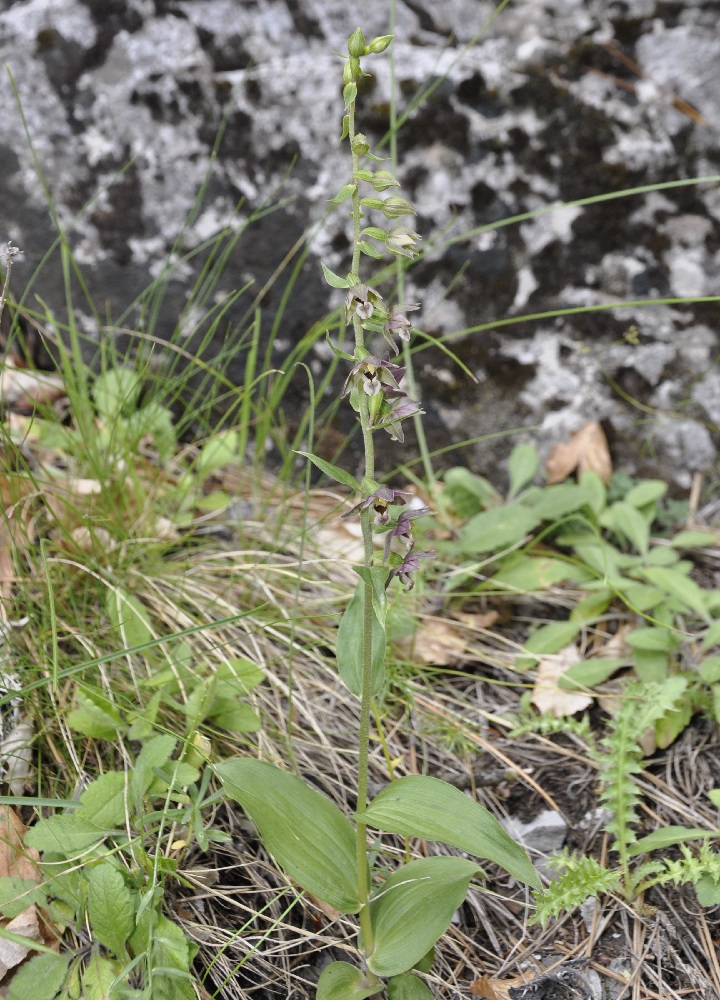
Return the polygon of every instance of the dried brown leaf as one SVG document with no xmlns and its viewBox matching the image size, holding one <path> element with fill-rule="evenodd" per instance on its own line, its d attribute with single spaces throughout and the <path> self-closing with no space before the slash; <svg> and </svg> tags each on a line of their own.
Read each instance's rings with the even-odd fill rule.
<svg viewBox="0 0 720 1000">
<path fill-rule="evenodd" d="M 440 619 L 431 619 L 422 623 L 413 634 L 401 640 L 398 645 L 406 657 L 418 664 L 432 664 L 438 666 L 449 666 L 464 658 L 467 645 L 467 641 L 452 624 Z"/>
<path fill-rule="evenodd" d="M 24 845 L 23 840 L 27 829 L 13 809 L 6 805 L 0 805 L 0 877 L 10 876 L 25 879 L 31 879 L 38 883 L 40 882 L 40 875 L 36 866 L 39 861 L 39 855 L 37 851 Z"/>
<path fill-rule="evenodd" d="M 577 469 L 579 474 L 588 469 L 595 471 L 606 485 L 612 477 L 612 462 L 606 436 L 597 420 L 586 424 L 573 434 L 568 442 L 560 442 L 552 450 L 546 463 L 547 484 L 559 483 L 568 477 Z"/>
<path fill-rule="evenodd" d="M 572 715 L 587 708 L 592 702 L 592 698 L 580 692 L 570 691 L 559 688 L 557 681 L 571 667 L 580 662 L 581 658 L 578 650 L 574 644 L 570 644 L 556 654 L 542 658 L 538 662 L 537 673 L 532 698 L 532 702 L 542 714 L 557 717 Z"/>
<path fill-rule="evenodd" d="M 66 395 L 62 379 L 58 376 L 41 371 L 19 368 L 10 360 L 6 360 L 0 371 L 0 398 L 7 407 L 16 412 L 29 414 L 33 412 L 38 403 L 52 403 Z"/>
</svg>

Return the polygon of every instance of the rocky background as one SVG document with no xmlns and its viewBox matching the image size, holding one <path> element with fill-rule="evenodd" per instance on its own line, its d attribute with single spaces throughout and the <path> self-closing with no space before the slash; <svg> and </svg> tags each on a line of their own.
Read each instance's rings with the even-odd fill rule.
<svg viewBox="0 0 720 1000">
<path fill-rule="evenodd" d="M 698 469 L 716 480 L 720 431 L 719 304 L 710 302 L 633 306 L 492 327 L 493 322 L 548 310 L 653 298 L 720 296 L 720 38 L 716 0 L 512 0 L 494 21 L 493 4 L 479 0 L 397 0 L 395 52 L 401 111 L 428 85 L 433 90 L 411 113 L 399 136 L 401 191 L 418 206 L 417 228 L 433 246 L 409 274 L 406 300 L 424 303 L 412 319 L 434 337 L 445 337 L 479 380 L 475 385 L 436 348 L 418 354 L 418 374 L 431 446 L 484 437 L 452 458 L 494 478 L 511 445 L 502 432 L 520 427 L 546 450 L 589 420 L 602 420 L 617 463 L 630 472 L 666 477 L 682 492 Z M 160 337 L 180 336 L 192 348 L 203 326 L 187 301 L 208 251 L 191 252 L 225 231 L 240 234 L 205 308 L 248 286 L 226 311 L 205 357 L 235 352 L 229 372 L 242 382 L 243 337 L 257 294 L 307 232 L 311 247 L 278 332 L 276 364 L 339 299 L 321 280 L 318 257 L 339 272 L 347 265 L 349 243 L 343 210 L 328 215 L 327 200 L 347 178 L 347 149 L 338 144 L 341 110 L 338 58 L 359 14 L 348 3 L 308 0 L 0 0 L 0 60 L 11 72 L 33 144 L 30 148 L 7 73 L 0 79 L 0 173 L 3 191 L 0 242 L 10 239 L 25 252 L 13 271 L 13 291 L 35 309 L 39 298 L 62 318 L 65 300 L 56 231 L 34 160 L 39 163 L 58 221 L 66 230 L 96 312 L 78 291 L 76 306 L 85 334 L 96 340 L 108 319 Z M 389 122 L 390 61 L 383 56 L 366 62 L 373 74 L 362 100 L 361 129 L 375 142 L 385 134 Z M 583 206 L 564 207 L 507 227 L 483 228 L 507 217 L 628 188 L 695 177 L 710 181 Z M 387 0 L 363 0 L 361 26 L 368 37 L 388 32 Z M 269 331 L 296 254 L 262 297 L 265 332 Z M 320 339 L 311 358 L 316 378 L 326 369 L 329 350 Z M 155 297 L 142 296 L 150 281 L 159 277 Z M 299 389 L 287 405 L 302 407 Z"/>
</svg>

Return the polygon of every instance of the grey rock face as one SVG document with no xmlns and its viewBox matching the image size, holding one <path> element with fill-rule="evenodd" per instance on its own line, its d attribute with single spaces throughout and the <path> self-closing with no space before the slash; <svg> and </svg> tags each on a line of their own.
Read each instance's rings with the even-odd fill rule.
<svg viewBox="0 0 720 1000">
<path fill-rule="evenodd" d="M 408 274 L 405 300 L 424 303 L 416 324 L 447 343 L 479 379 L 476 387 L 436 348 L 417 354 L 417 369 L 432 447 L 467 438 L 483 439 L 457 457 L 494 478 L 509 445 L 496 432 L 532 425 L 545 449 L 589 420 L 603 419 L 618 463 L 630 471 L 666 475 L 682 490 L 692 470 L 713 470 L 720 436 L 715 363 L 718 356 L 718 303 L 672 303 L 648 309 L 619 302 L 720 295 L 720 47 L 715 0 L 677 6 L 650 0 L 608 4 L 605 0 L 516 0 L 480 35 L 495 6 L 487 1 L 398 2 L 395 53 L 401 110 L 411 109 L 398 138 L 402 190 L 416 205 L 428 253 Z M 37 309 L 36 294 L 62 319 L 65 300 L 57 251 L 37 271 L 57 233 L 34 162 L 39 163 L 54 206 L 91 294 L 94 308 L 76 288 L 76 307 L 90 342 L 98 339 L 105 318 L 193 349 L 210 326 L 209 311 L 225 310 L 204 356 L 230 359 L 229 375 L 241 382 L 245 365 L 244 337 L 259 302 L 265 331 L 272 329 L 291 268 L 298 260 L 299 278 L 276 329 L 276 365 L 339 298 L 320 279 L 318 258 L 340 272 L 350 261 L 347 216 L 326 204 L 349 173 L 346 149 L 340 146 L 339 52 L 355 25 L 345 7 L 322 0 L 6 0 L 0 7 L 0 61 L 10 67 L 32 144 L 30 148 L 7 76 L 1 80 L 0 163 L 4 188 L 2 243 L 10 238 L 26 252 L 12 274 L 16 295 L 28 284 L 26 304 Z M 384 57 L 366 62 L 371 75 L 361 105 L 362 130 L 376 142 L 389 127 L 390 61 Z M 229 249 L 219 282 L 187 308 L 196 280 L 220 236 Z M 714 180 L 600 202 L 557 207 L 598 194 L 703 176 Z M 368 37 L 387 32 L 385 0 L 366 0 L 362 27 Z M 303 375 L 287 396 L 291 426 L 303 407 Z M 308 359 L 317 379 L 329 364 L 322 337 Z M 568 314 L 493 327 L 500 321 L 557 309 Z M 497 221 L 540 210 L 542 214 L 496 229 Z M 297 250 L 282 264 L 306 233 L 310 249 L 303 263 Z M 159 279 L 154 298 L 142 294 L 151 280 Z M 342 434 L 351 426 L 347 416 L 338 418 Z M 577 312 L 601 304 L 607 311 Z"/>
</svg>

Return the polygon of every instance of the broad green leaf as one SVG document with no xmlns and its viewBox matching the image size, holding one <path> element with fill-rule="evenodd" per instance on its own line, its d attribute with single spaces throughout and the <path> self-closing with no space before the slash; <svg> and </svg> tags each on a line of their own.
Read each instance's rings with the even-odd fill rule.
<svg viewBox="0 0 720 1000">
<path fill-rule="evenodd" d="M 361 578 L 358 583 L 350 602 L 340 621 L 337 636 L 337 660 L 340 677 L 348 689 L 359 698 L 362 694 L 363 676 L 363 650 L 365 583 Z M 377 695 L 384 685 L 386 637 L 385 631 L 373 608 L 372 616 L 372 694 Z"/>
<path fill-rule="evenodd" d="M 219 469 L 241 461 L 243 456 L 239 455 L 240 439 L 239 431 L 232 430 L 225 430 L 213 434 L 200 449 L 195 462 L 195 471 L 200 478 L 204 479 Z"/>
<path fill-rule="evenodd" d="M 373 567 L 355 566 L 354 570 L 363 581 L 372 588 L 372 599 L 374 612 L 381 626 L 385 629 L 388 604 L 386 588 L 389 572 L 388 568 L 383 566 Z"/>
<path fill-rule="evenodd" d="M 461 551 L 465 554 L 472 555 L 495 551 L 501 548 L 512 546 L 520 542 L 541 523 L 543 517 L 514 503 L 482 511 L 471 518 L 460 533 L 459 542 Z"/>
<path fill-rule="evenodd" d="M 371 985 L 360 969 L 345 962 L 333 962 L 323 970 L 317 985 L 316 1000 L 362 1000 L 378 993 L 383 989 L 383 984 L 379 982 Z"/>
<path fill-rule="evenodd" d="M 483 477 L 474 474 L 462 467 L 457 467 L 448 470 L 444 475 L 445 492 L 455 512 L 463 519 L 467 519 L 478 513 L 481 509 L 499 504 L 501 500 L 500 496 L 490 482 Z"/>
<path fill-rule="evenodd" d="M 44 905 L 45 899 L 45 893 L 34 880 L 11 876 L 0 877 L 0 913 L 8 919 L 12 919 L 29 907 L 35 905 Z"/>
<path fill-rule="evenodd" d="M 572 483 L 563 483 L 545 487 L 532 494 L 528 494 L 520 501 L 524 508 L 530 510 L 542 521 L 557 521 L 564 517 L 568 514 L 580 510 L 588 504 L 588 495 L 580 485 Z"/>
<path fill-rule="evenodd" d="M 710 531 L 698 530 L 685 530 L 677 533 L 672 539 L 670 543 L 672 547 L 687 549 L 706 547 L 714 547 L 718 544 L 718 539 L 716 534 Z"/>
<path fill-rule="evenodd" d="M 390 783 L 370 803 L 365 815 L 367 824 L 387 832 L 445 843 L 479 857 L 493 861 L 520 881 L 539 888 L 541 881 L 523 849 L 509 835 L 489 811 L 449 783 L 429 776 L 408 775 Z"/>
<path fill-rule="evenodd" d="M 385 253 L 373 245 L 364 240 L 357 244 L 359 249 L 363 254 L 374 259 L 382 259 L 385 255 Z"/>
<path fill-rule="evenodd" d="M 720 679 L 720 655 L 707 656 L 701 661 L 699 671 L 701 679 L 706 683 L 711 684 L 717 683 Z"/>
<path fill-rule="evenodd" d="M 137 757 L 130 780 L 130 790 L 131 800 L 136 810 L 140 810 L 144 796 L 155 779 L 154 769 L 161 767 L 170 759 L 177 745 L 175 738 L 168 734 L 163 734 L 155 737 L 147 742 L 143 747 Z"/>
<path fill-rule="evenodd" d="M 667 492 L 668 486 L 666 482 L 658 480 L 644 480 L 630 489 L 624 498 L 625 502 L 637 508 L 643 507 L 658 500 Z"/>
<path fill-rule="evenodd" d="M 655 737 L 657 745 L 660 749 L 664 749 L 671 745 L 675 740 L 687 727 L 691 721 L 694 709 L 692 698 L 686 694 L 675 707 L 665 712 L 661 718 L 655 722 Z"/>
<path fill-rule="evenodd" d="M 701 649 L 706 650 L 716 645 L 720 645 L 720 618 L 712 623 L 704 634 L 702 640 Z"/>
<path fill-rule="evenodd" d="M 300 886 L 343 912 L 354 913 L 360 909 L 356 878 L 355 832 L 351 823 L 331 801 L 297 777 L 267 763 L 253 759 L 234 758 L 217 765 L 216 771 L 228 795 L 241 804 L 257 826 L 266 849 L 273 855 L 276 861 Z"/>
<path fill-rule="evenodd" d="M 99 375 L 93 387 L 92 394 L 99 413 L 105 422 L 113 425 L 123 413 L 129 413 L 136 407 L 141 387 L 141 381 L 139 375 L 131 369 L 124 367 L 114 367 Z"/>
<path fill-rule="evenodd" d="M 343 278 L 331 271 L 325 264 L 321 262 L 321 266 L 325 280 L 330 287 L 341 288 L 348 288 L 351 284 L 348 278 Z"/>
<path fill-rule="evenodd" d="M 579 478 L 579 484 L 586 498 L 589 507 L 598 517 L 606 506 L 607 498 L 607 489 L 597 472 L 591 469 L 586 469 L 581 474 Z"/>
<path fill-rule="evenodd" d="M 54 816 L 47 819 L 40 819 L 26 832 L 25 843 L 43 853 L 56 853 L 66 857 L 73 857 L 83 852 L 93 845 L 101 842 L 107 834 L 107 829 L 99 826 L 79 816 L 77 813 Z"/>
<path fill-rule="evenodd" d="M 595 577 L 590 571 L 571 561 L 550 556 L 531 556 L 521 553 L 503 562 L 499 571 L 493 575 L 487 586 L 495 587 L 501 585 L 515 592 L 531 592 L 545 590 L 557 583 L 569 580 L 584 582 Z"/>
<path fill-rule="evenodd" d="M 614 591 L 602 584 L 597 590 L 589 591 L 573 608 L 570 614 L 570 620 L 581 622 L 592 622 L 605 613 L 614 597 Z"/>
<path fill-rule="evenodd" d="M 417 963 L 446 931 L 456 910 L 465 898 L 470 881 L 479 869 L 472 861 L 458 857 L 431 857 L 409 862 L 391 875 L 382 886 L 380 894 L 369 904 L 375 940 L 374 950 L 368 958 L 368 968 L 377 975 L 394 976 L 407 971 Z"/>
<path fill-rule="evenodd" d="M 709 830 L 705 828 L 688 828 L 680 826 L 672 825 L 657 829 L 650 834 L 636 841 L 629 846 L 628 853 L 632 857 L 655 850 L 662 850 L 679 843 L 684 843 L 695 839 L 720 838 L 720 830 Z"/>
<path fill-rule="evenodd" d="M 91 821 L 98 827 L 108 829 L 119 826 L 124 826 L 126 817 L 126 775 L 121 772 L 110 771 L 93 780 L 87 787 L 80 797 L 81 808 L 75 813 L 85 821 Z"/>
<path fill-rule="evenodd" d="M 629 659 L 615 658 L 602 658 L 598 657 L 583 661 L 567 669 L 557 681 L 558 687 L 564 690 L 589 689 L 604 681 L 614 674 L 619 669 L 630 664 Z"/>
<path fill-rule="evenodd" d="M 426 983 L 413 973 L 405 973 L 401 975 L 392 977 L 387 985 L 388 1000 L 433 1000 L 434 995 Z"/>
<path fill-rule="evenodd" d="M 251 660 L 243 657 L 234 657 L 225 662 L 219 664 L 215 674 L 218 681 L 226 682 L 236 689 L 240 689 L 242 693 L 248 694 L 261 683 L 265 677 L 264 671 Z"/>
<path fill-rule="evenodd" d="M 515 666 L 516 670 L 525 670 L 531 668 L 541 656 L 557 653 L 575 639 L 582 627 L 582 622 L 573 620 L 553 622 L 539 628 L 534 634 L 529 637 L 524 646 L 527 653 L 538 654 L 534 656 L 523 654 L 516 657 Z"/>
<path fill-rule="evenodd" d="M 646 565 L 659 566 L 679 565 L 679 555 L 677 551 L 669 546 L 658 546 L 651 549 L 645 558 Z"/>
<path fill-rule="evenodd" d="M 711 907 L 720 903 L 720 883 L 714 881 L 710 875 L 704 875 L 699 880 L 694 887 L 698 902 L 705 907 Z"/>
<path fill-rule="evenodd" d="M 662 589 L 652 585 L 635 582 L 631 582 L 624 586 L 621 595 L 622 599 L 630 608 L 639 612 L 644 612 L 656 608 L 662 601 L 666 595 Z"/>
<path fill-rule="evenodd" d="M 618 501 L 604 511 L 599 522 L 619 534 L 632 543 L 636 550 L 643 555 L 647 553 L 649 542 L 650 530 L 647 520 L 637 508 L 626 502 Z"/>
<path fill-rule="evenodd" d="M 89 868 L 87 872 L 88 888 L 88 917 L 93 937 L 119 959 L 126 957 L 126 942 L 133 932 L 135 925 L 133 898 L 120 871 L 111 862 L 102 862 Z"/>
<path fill-rule="evenodd" d="M 113 1000 L 121 995 L 114 991 L 111 994 L 111 987 L 117 978 L 120 971 L 120 967 L 100 955 L 97 949 L 92 949 L 82 973 L 82 1000 Z"/>
<path fill-rule="evenodd" d="M 120 586 L 108 589 L 106 601 L 108 614 L 113 628 L 119 632 L 126 647 L 139 646 L 151 640 L 153 635 L 148 614 L 140 600 Z"/>
<path fill-rule="evenodd" d="M 660 651 L 666 651 L 675 649 L 677 645 L 677 640 L 670 629 L 651 626 L 634 629 L 625 636 L 625 640 L 633 650 L 638 649 Z"/>
<path fill-rule="evenodd" d="M 297 450 L 294 453 L 306 458 L 330 478 L 358 492 L 360 491 L 361 485 L 358 480 L 345 470 L 309 452 Z"/>
<path fill-rule="evenodd" d="M 531 483 L 537 471 L 539 462 L 539 455 L 534 445 L 526 443 L 519 443 L 513 449 L 508 460 L 508 467 L 510 482 L 509 499 L 515 496 L 526 486 Z"/>
<path fill-rule="evenodd" d="M 115 741 L 123 728 L 119 713 L 114 705 L 100 692 L 84 688 L 78 687 L 75 694 L 76 706 L 66 715 L 67 722 L 71 729 L 81 734 L 96 739 Z"/>
<path fill-rule="evenodd" d="M 66 977 L 68 963 L 70 958 L 70 954 L 60 955 L 40 954 L 23 963 L 14 973 L 10 980 L 7 992 L 7 1000 L 52 1000 L 60 990 Z"/>
<path fill-rule="evenodd" d="M 260 729 L 262 724 L 260 719 L 250 706 L 231 698 L 215 698 L 208 711 L 207 718 L 213 725 L 230 733 L 243 733 L 256 732 Z"/>
<path fill-rule="evenodd" d="M 687 608 L 693 611 L 701 618 L 709 624 L 710 618 L 703 589 L 679 569 L 680 563 L 677 568 L 649 567 L 645 569 L 643 575 L 652 583 L 662 588 Z"/>
<path fill-rule="evenodd" d="M 355 101 L 357 94 L 357 86 L 355 83 L 351 82 L 345 85 L 343 89 L 343 100 L 345 108 L 349 108 Z"/>
<path fill-rule="evenodd" d="M 163 916 L 158 916 L 152 934 L 151 965 L 153 970 L 152 993 L 152 1000 L 196 1000 L 196 995 L 189 972 L 192 959 L 197 951 L 197 947 L 191 943 L 183 929 Z"/>
</svg>

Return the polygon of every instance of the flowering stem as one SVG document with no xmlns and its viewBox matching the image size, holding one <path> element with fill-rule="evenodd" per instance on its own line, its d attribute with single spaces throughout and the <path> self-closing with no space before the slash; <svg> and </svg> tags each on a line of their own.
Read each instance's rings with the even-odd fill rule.
<svg viewBox="0 0 720 1000">
<path fill-rule="evenodd" d="M 361 905 L 359 916 L 364 953 L 368 957 L 374 948 L 374 938 L 369 909 L 369 879 L 367 859 L 367 828 L 363 820 L 367 807 L 370 717 L 372 697 L 372 637 L 373 623 L 372 588 L 365 582 L 364 596 L 362 642 L 362 684 L 359 726 L 357 798 L 356 853 L 359 898 Z M 368 397 L 361 391 L 359 412 L 364 450 L 364 474 L 367 479 L 374 479 L 375 456 Z M 358 275 L 360 260 L 360 232 L 362 216 L 359 191 L 355 190 L 352 201 L 354 239 L 351 273 Z M 364 549 L 364 563 L 367 568 L 372 565 L 373 551 L 372 526 L 372 511 L 369 507 L 361 513 L 361 524 Z M 354 101 L 349 109 L 349 139 L 352 152 L 353 178 L 359 169 L 359 158 L 353 146 L 355 135 L 355 106 Z M 356 348 L 364 349 L 364 332 L 359 317 L 354 313 L 353 322 Z"/>
</svg>

